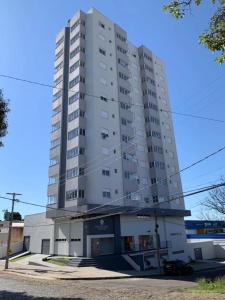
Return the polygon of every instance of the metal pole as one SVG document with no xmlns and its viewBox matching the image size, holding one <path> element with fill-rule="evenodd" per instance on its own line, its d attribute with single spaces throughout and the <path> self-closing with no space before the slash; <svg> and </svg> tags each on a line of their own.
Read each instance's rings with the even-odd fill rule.
<svg viewBox="0 0 225 300">
<path fill-rule="evenodd" d="M 16 195 L 20 195 L 22 194 L 14 193 L 7 193 L 8 195 L 12 195 L 12 205 L 10 218 L 9 225 L 8 235 L 7 244 L 6 256 L 5 263 L 5 270 L 8 269 L 9 261 L 9 255 L 11 239 L 11 233 L 13 218 L 14 208 L 14 204 L 16 200 Z"/>
<path fill-rule="evenodd" d="M 159 228 L 157 217 L 156 210 L 154 211 L 155 225 L 155 229 L 156 245 L 157 261 L 159 272 L 161 275 L 161 271 L 160 256 L 160 237 L 158 233 L 158 226 Z"/>
</svg>

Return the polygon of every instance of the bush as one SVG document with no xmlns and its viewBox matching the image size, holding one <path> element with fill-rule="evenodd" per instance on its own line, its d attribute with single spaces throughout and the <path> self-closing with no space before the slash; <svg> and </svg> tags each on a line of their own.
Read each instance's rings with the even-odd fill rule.
<svg viewBox="0 0 225 300">
<path fill-rule="evenodd" d="M 219 277 L 214 280 L 209 280 L 205 278 L 202 278 L 197 281 L 198 285 L 197 289 L 201 291 L 208 292 L 214 292 L 221 293 L 225 293 L 225 278 L 223 277 Z"/>
</svg>

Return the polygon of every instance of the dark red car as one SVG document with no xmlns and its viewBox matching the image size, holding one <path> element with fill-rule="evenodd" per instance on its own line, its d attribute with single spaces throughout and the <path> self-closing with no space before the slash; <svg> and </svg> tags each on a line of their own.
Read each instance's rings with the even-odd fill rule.
<svg viewBox="0 0 225 300">
<path fill-rule="evenodd" d="M 189 275 L 193 274 L 193 269 L 191 265 L 181 260 L 176 260 L 172 261 L 165 261 L 163 266 L 164 274 L 167 275 Z"/>
</svg>

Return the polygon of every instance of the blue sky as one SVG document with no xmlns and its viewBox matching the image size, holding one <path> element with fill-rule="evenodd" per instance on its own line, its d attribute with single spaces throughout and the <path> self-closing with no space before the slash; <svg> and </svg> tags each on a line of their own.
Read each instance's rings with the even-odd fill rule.
<svg viewBox="0 0 225 300">
<path fill-rule="evenodd" d="M 86 11 L 93 6 L 122 27 L 128 32 L 128 38 L 136 45 L 144 44 L 148 47 L 165 62 L 172 109 L 176 111 L 187 113 L 194 113 L 214 118 L 224 119 L 225 103 L 225 70 L 224 66 L 217 65 L 213 60 L 215 56 L 197 42 L 198 34 L 207 29 L 208 21 L 215 8 L 207 1 L 199 8 L 193 10 L 191 14 L 181 21 L 177 21 L 162 11 L 162 5 L 166 2 L 157 0 L 122 1 L 114 0 L 103 1 L 73 0 L 8 0 L 1 2 L 0 34 L 1 38 L 0 55 L 0 73 L 19 77 L 51 84 L 53 79 L 54 43 L 56 34 L 66 23 L 69 18 L 79 9 Z M 0 78 L 0 86 L 4 91 L 5 96 L 10 99 L 9 132 L 4 141 L 5 147 L 0 150 L 0 195 L 4 196 L 6 192 L 17 192 L 22 193 L 21 200 L 45 204 L 47 200 L 46 196 L 48 179 L 50 123 L 52 93 L 51 89 Z M 225 145 L 224 132 L 225 124 L 181 117 L 173 115 L 180 167 L 184 167 L 204 156 Z M 225 173 L 225 151 L 182 174 L 183 190 L 188 190 L 217 181 L 219 177 Z M 23 214 L 38 212 L 43 210 L 34 207 L 17 204 L 16 209 Z M 205 198 L 206 194 L 197 197 L 187 198 L 185 206 L 189 209 Z M 0 199 L 0 220 L 2 216 L 2 210 L 10 207 L 11 203 L 5 200 Z M 200 206 L 192 210 L 192 218 L 196 218 L 199 214 Z"/>
</svg>

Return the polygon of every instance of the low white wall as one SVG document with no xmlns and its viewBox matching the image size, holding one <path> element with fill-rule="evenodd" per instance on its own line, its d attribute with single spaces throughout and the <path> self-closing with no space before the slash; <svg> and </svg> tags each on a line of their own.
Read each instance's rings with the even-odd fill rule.
<svg viewBox="0 0 225 300">
<path fill-rule="evenodd" d="M 221 258 L 225 259 L 225 240 L 224 242 L 220 241 L 221 242 L 214 242 L 214 243 L 216 258 Z"/>
<path fill-rule="evenodd" d="M 20 242 L 11 243 L 11 245 L 10 249 L 12 253 L 13 254 L 17 253 L 23 250 L 23 243 L 22 241 Z M 0 258 L 2 258 L 6 256 L 7 247 L 6 245 L 1 247 L 0 248 Z"/>
<path fill-rule="evenodd" d="M 24 222 L 24 237 L 29 236 L 30 236 L 30 246 L 29 250 L 33 253 L 41 253 L 42 241 L 42 239 L 50 239 L 50 253 L 53 253 L 54 245 L 53 243 L 54 239 L 54 224 L 52 220 L 46 218 L 46 213 L 37 213 L 39 214 L 34 214 L 26 216 L 25 215 Z"/>
<path fill-rule="evenodd" d="M 200 241 L 194 242 L 190 242 L 188 241 L 187 245 L 189 256 L 193 259 L 195 259 L 195 254 L 194 249 L 197 248 L 201 248 L 202 252 L 202 258 L 205 259 L 212 259 L 216 258 L 216 249 L 212 241 L 204 241 L 198 242 Z"/>
</svg>

